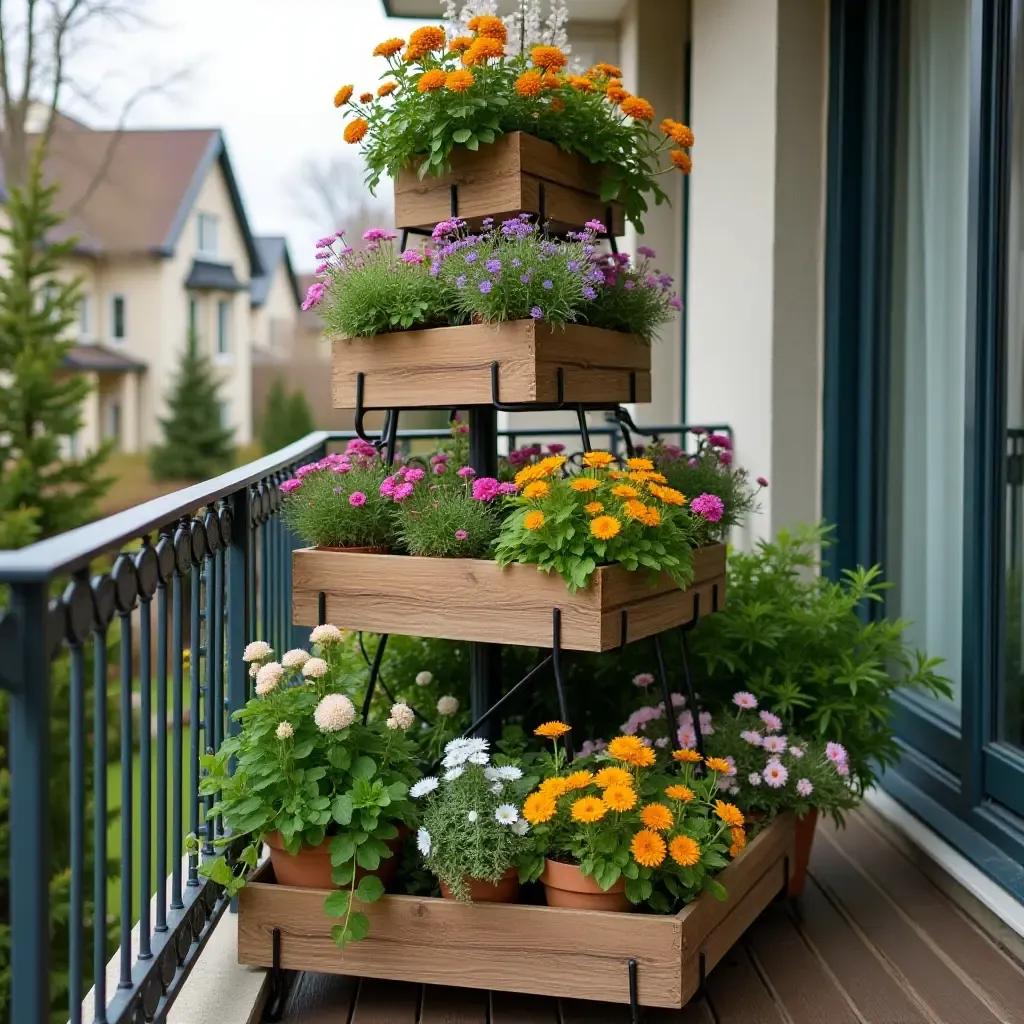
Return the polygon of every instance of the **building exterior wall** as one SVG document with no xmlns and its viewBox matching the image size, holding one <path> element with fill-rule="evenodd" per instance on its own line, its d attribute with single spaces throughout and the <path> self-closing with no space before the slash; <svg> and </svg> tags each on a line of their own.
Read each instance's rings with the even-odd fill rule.
<svg viewBox="0 0 1024 1024">
<path fill-rule="evenodd" d="M 250 310 L 250 335 L 252 346 L 277 358 L 287 357 L 294 347 L 298 308 L 286 265 L 282 259 L 272 270 L 271 284 L 263 304 Z"/>
</svg>

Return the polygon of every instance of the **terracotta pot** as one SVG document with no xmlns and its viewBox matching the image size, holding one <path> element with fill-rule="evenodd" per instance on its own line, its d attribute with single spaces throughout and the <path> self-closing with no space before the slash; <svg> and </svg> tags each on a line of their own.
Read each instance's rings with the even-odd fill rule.
<svg viewBox="0 0 1024 1024">
<path fill-rule="evenodd" d="M 540 880 L 545 886 L 547 905 L 575 909 L 626 912 L 633 910 L 633 906 L 624 894 L 625 879 L 621 878 L 609 890 L 603 890 L 592 877 L 583 876 L 579 866 L 546 859 L 545 867 Z"/>
<path fill-rule="evenodd" d="M 791 898 L 800 896 L 805 888 L 807 872 L 813 844 L 818 817 L 818 809 L 812 809 L 802 818 L 798 819 L 796 824 L 793 861 L 791 865 L 788 894 Z"/>
<path fill-rule="evenodd" d="M 339 888 L 332 880 L 332 866 L 330 858 L 330 836 L 316 847 L 303 846 L 298 853 L 293 855 L 286 850 L 279 832 L 273 831 L 263 838 L 270 850 L 270 858 L 277 884 L 301 888 L 324 889 Z M 356 882 L 368 874 L 376 875 L 388 891 L 395 885 L 404 835 L 400 832 L 399 836 L 385 843 L 392 853 L 391 858 L 383 859 L 377 869 L 370 871 L 357 867 Z"/>
<path fill-rule="evenodd" d="M 519 889 L 518 874 L 516 868 L 510 868 L 497 884 L 484 880 L 472 878 L 466 879 L 468 889 L 471 902 L 489 902 L 512 903 L 517 902 Z M 446 884 L 441 880 L 440 885 L 442 894 L 445 899 L 455 899 L 454 895 Z"/>
<path fill-rule="evenodd" d="M 317 546 L 316 550 L 322 551 L 343 552 L 348 553 L 387 554 L 391 553 L 391 545 L 378 545 L 376 546 Z"/>
</svg>

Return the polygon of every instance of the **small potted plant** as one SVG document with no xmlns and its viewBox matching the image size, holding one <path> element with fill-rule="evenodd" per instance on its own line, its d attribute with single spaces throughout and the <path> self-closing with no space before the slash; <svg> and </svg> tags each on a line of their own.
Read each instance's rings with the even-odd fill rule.
<svg viewBox="0 0 1024 1024">
<path fill-rule="evenodd" d="M 520 794 L 524 786 L 523 770 L 513 762 L 491 763 L 487 740 L 476 738 L 458 738 L 446 744 L 441 778 L 427 776 L 413 785 L 409 796 L 423 801 L 422 824 L 417 835 L 417 846 L 431 872 L 438 878 L 444 898 L 481 902 L 515 902 L 518 894 L 518 866 L 530 852 L 529 825 L 521 816 Z"/>
</svg>

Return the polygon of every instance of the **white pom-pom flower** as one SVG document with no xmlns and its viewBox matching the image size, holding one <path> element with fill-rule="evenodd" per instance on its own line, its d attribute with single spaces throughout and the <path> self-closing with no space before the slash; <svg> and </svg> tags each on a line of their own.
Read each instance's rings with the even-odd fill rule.
<svg viewBox="0 0 1024 1024">
<path fill-rule="evenodd" d="M 503 765 L 494 769 L 498 778 L 508 781 L 517 781 L 523 777 L 523 772 L 519 767 L 512 765 Z"/>
<path fill-rule="evenodd" d="M 478 821 L 479 815 L 476 810 L 470 810 L 467 814 L 467 819 L 469 823 L 473 824 Z"/>
<path fill-rule="evenodd" d="M 260 668 L 259 664 L 254 662 L 255 663 L 250 664 L 248 673 L 249 677 L 255 679 L 258 674 Z"/>
<path fill-rule="evenodd" d="M 437 704 L 437 711 L 441 716 L 448 717 L 452 716 L 458 712 L 460 704 L 457 698 L 451 695 L 447 695 L 440 698 Z"/>
<path fill-rule="evenodd" d="M 282 657 L 282 665 L 286 668 L 301 668 L 306 662 L 310 660 L 310 655 L 305 650 L 299 649 L 294 649 L 285 653 Z"/>
<path fill-rule="evenodd" d="M 424 670 L 416 674 L 415 681 L 418 686 L 427 686 L 433 681 L 433 677 L 432 673 L 426 670 Z"/>
<path fill-rule="evenodd" d="M 402 702 L 398 702 L 393 705 L 391 709 L 391 717 L 396 723 L 397 728 L 405 731 L 412 727 L 415 721 L 415 715 L 411 708 L 406 704 Z"/>
<path fill-rule="evenodd" d="M 319 658 L 311 657 L 302 665 L 302 673 L 305 678 L 310 679 L 320 679 L 327 675 L 329 668 L 327 662 Z"/>
<path fill-rule="evenodd" d="M 433 776 L 426 776 L 412 785 L 409 790 L 409 795 L 414 799 L 418 799 L 432 792 L 438 788 L 439 784 L 439 780 Z"/>
<path fill-rule="evenodd" d="M 529 832 L 530 828 L 529 824 L 525 819 L 520 818 L 511 825 L 511 829 L 516 835 L 523 836 Z"/>
<path fill-rule="evenodd" d="M 283 676 L 283 668 L 278 662 L 269 662 L 261 667 L 257 673 L 255 689 L 256 695 L 265 696 L 277 688 Z"/>
<path fill-rule="evenodd" d="M 261 660 L 272 655 L 273 651 L 269 644 L 261 640 L 249 642 L 243 653 L 243 661 L 247 663 Z"/>
<path fill-rule="evenodd" d="M 338 731 L 351 725 L 355 718 L 355 707 L 349 698 L 341 694 L 328 694 L 320 700 L 314 712 L 314 720 L 319 729 L 326 733 Z"/>
<path fill-rule="evenodd" d="M 286 721 L 281 721 L 276 730 L 276 737 L 280 740 L 286 740 L 292 738 L 294 734 L 294 730 L 291 724 Z"/>
<path fill-rule="evenodd" d="M 311 643 L 318 644 L 328 644 L 341 642 L 344 638 L 344 634 L 337 626 L 330 624 L 324 624 L 316 627 L 311 631 L 310 638 Z"/>
</svg>

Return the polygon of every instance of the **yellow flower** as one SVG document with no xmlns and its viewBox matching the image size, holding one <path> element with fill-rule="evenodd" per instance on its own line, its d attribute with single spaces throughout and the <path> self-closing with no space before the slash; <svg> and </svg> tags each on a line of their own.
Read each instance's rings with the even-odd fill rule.
<svg viewBox="0 0 1024 1024">
<path fill-rule="evenodd" d="M 676 863 L 683 867 L 690 867 L 698 864 L 700 857 L 700 846 L 692 837 L 685 835 L 681 835 L 672 839 L 669 845 L 669 854 Z"/>
<path fill-rule="evenodd" d="M 629 98 L 630 94 L 620 85 L 612 85 L 610 84 L 605 92 L 607 99 L 613 103 L 618 104 Z"/>
<path fill-rule="evenodd" d="M 611 479 L 620 480 L 625 478 L 626 474 L 621 471 L 613 470 L 614 471 L 609 471 L 608 475 Z"/>
<path fill-rule="evenodd" d="M 625 484 L 617 484 L 612 489 L 612 493 L 618 497 L 634 499 L 638 497 L 639 492 L 634 488 Z"/>
<path fill-rule="evenodd" d="M 550 487 L 546 482 L 538 480 L 530 483 L 523 490 L 523 497 L 530 499 L 534 499 L 546 497 L 550 495 Z"/>
<path fill-rule="evenodd" d="M 583 465 L 587 467 L 598 468 L 604 468 L 614 462 L 614 457 L 610 452 L 597 450 L 584 453 Z"/>
<path fill-rule="evenodd" d="M 543 781 L 538 788 L 538 792 L 555 800 L 570 790 L 566 779 L 557 776 L 553 776 Z"/>
<path fill-rule="evenodd" d="M 593 780 L 593 773 L 587 770 L 581 770 L 572 773 L 564 779 L 570 791 L 584 788 L 590 784 Z"/>
<path fill-rule="evenodd" d="M 720 774 L 729 774 L 732 769 L 728 762 L 725 759 L 713 757 L 707 757 L 705 763 L 710 770 Z"/>
<path fill-rule="evenodd" d="M 656 831 L 667 831 L 674 823 L 674 816 L 669 808 L 659 803 L 646 805 L 641 811 L 641 821 L 646 827 Z"/>
<path fill-rule="evenodd" d="M 620 107 L 625 114 L 637 120 L 648 121 L 654 120 L 655 112 L 653 106 L 646 100 L 639 97 L 631 96 L 622 101 Z"/>
<path fill-rule="evenodd" d="M 669 156 L 672 164 L 684 174 L 689 174 L 692 170 L 692 160 L 688 153 L 680 149 L 675 149 L 670 151 Z"/>
<path fill-rule="evenodd" d="M 533 97 L 539 94 L 543 88 L 543 77 L 541 72 L 536 70 L 524 72 L 516 81 L 515 86 L 517 94 L 524 97 Z"/>
<path fill-rule="evenodd" d="M 399 52 L 405 44 L 405 40 L 396 37 L 387 40 L 377 45 L 373 52 L 373 56 L 381 56 L 389 58 Z"/>
<path fill-rule="evenodd" d="M 351 144 L 357 144 L 364 138 L 368 130 L 368 125 L 367 121 L 361 118 L 356 118 L 345 126 L 343 137 L 345 142 Z"/>
<path fill-rule="evenodd" d="M 597 489 L 600 485 L 600 481 L 592 477 L 582 476 L 576 476 L 570 483 L 570 487 L 577 492 L 585 493 Z"/>
<path fill-rule="evenodd" d="M 601 502 L 593 501 L 584 506 L 584 510 L 591 515 L 596 515 L 604 510 L 604 506 Z"/>
<path fill-rule="evenodd" d="M 408 45 L 403 56 L 406 61 L 414 61 L 431 52 L 445 50 L 446 36 L 444 30 L 437 26 L 426 26 L 414 30 L 410 35 Z"/>
<path fill-rule="evenodd" d="M 567 64 L 567 59 L 562 50 L 554 46 L 536 46 L 531 51 L 530 57 L 533 64 L 548 71 L 556 71 Z"/>
<path fill-rule="evenodd" d="M 645 829 L 635 834 L 631 843 L 631 851 L 635 860 L 640 866 L 652 868 L 660 866 L 664 861 L 666 853 L 666 845 L 664 840 L 658 833 Z"/>
<path fill-rule="evenodd" d="M 537 469 L 542 471 L 542 475 L 549 475 L 561 468 L 567 460 L 565 456 L 549 456 L 537 463 Z"/>
<path fill-rule="evenodd" d="M 638 767 L 647 767 L 655 762 L 655 753 L 636 736 L 617 736 L 608 744 L 607 753 L 613 758 Z"/>
<path fill-rule="evenodd" d="M 468 90 L 474 83 L 475 79 L 471 71 L 463 69 L 458 69 L 448 73 L 445 85 L 449 91 L 458 92 L 462 92 Z"/>
<path fill-rule="evenodd" d="M 600 62 L 589 69 L 587 74 L 592 77 L 620 78 L 623 72 L 616 66 L 608 63 Z"/>
<path fill-rule="evenodd" d="M 697 751 L 688 749 L 680 749 L 673 752 L 673 759 L 679 762 L 699 764 L 703 759 Z"/>
<path fill-rule="evenodd" d="M 457 36 L 450 41 L 449 46 L 449 51 L 453 53 L 461 53 L 468 49 L 474 41 L 472 37 L 468 36 Z"/>
<path fill-rule="evenodd" d="M 667 482 L 667 478 L 661 473 L 649 471 L 633 471 L 628 474 L 629 479 L 642 483 L 656 483 L 663 484 Z"/>
<path fill-rule="evenodd" d="M 571 809 L 572 818 L 576 821 L 587 823 L 599 821 L 606 815 L 608 809 L 604 802 L 598 797 L 588 796 L 580 799 L 573 803 Z"/>
<path fill-rule="evenodd" d="M 522 809 L 523 817 L 531 824 L 535 825 L 549 821 L 554 815 L 556 811 L 555 798 L 536 791 L 526 798 Z"/>
<path fill-rule="evenodd" d="M 741 827 L 732 827 L 730 831 L 732 843 L 728 852 L 731 857 L 735 858 L 746 847 L 746 835 L 745 830 Z"/>
<path fill-rule="evenodd" d="M 380 84 L 376 94 L 380 97 L 384 97 L 392 93 L 397 87 L 397 82 L 390 80 Z"/>
<path fill-rule="evenodd" d="M 350 100 L 354 90 L 353 85 L 344 85 L 335 94 L 333 102 L 335 107 L 339 108 L 345 104 Z"/>
<path fill-rule="evenodd" d="M 607 540 L 612 538 L 620 532 L 621 528 L 621 524 L 618 519 L 610 516 L 600 516 L 590 522 L 590 532 L 597 538 L 601 540 Z"/>
<path fill-rule="evenodd" d="M 637 457 L 627 459 L 626 464 L 629 469 L 636 470 L 653 470 L 654 466 L 650 459 Z"/>
<path fill-rule="evenodd" d="M 496 59 L 504 56 L 504 44 L 496 39 L 482 36 L 477 38 L 469 48 L 463 54 L 462 61 L 467 67 L 483 63 L 490 59 Z"/>
<path fill-rule="evenodd" d="M 545 475 L 545 471 L 541 468 L 540 464 L 533 464 L 525 467 L 516 474 L 514 481 L 518 487 L 522 487 L 530 481 L 539 479 Z"/>
<path fill-rule="evenodd" d="M 624 812 L 633 808 L 637 801 L 637 795 L 631 786 L 615 784 L 605 788 L 602 799 L 609 809 L 616 812 Z"/>
<path fill-rule="evenodd" d="M 644 525 L 650 527 L 655 527 L 661 524 L 661 516 L 657 509 L 653 507 L 647 507 L 645 514 L 639 517 L 639 521 Z"/>
<path fill-rule="evenodd" d="M 647 511 L 647 506 L 642 502 L 635 500 L 629 500 L 624 503 L 623 507 L 623 511 L 626 517 L 633 520 L 641 520 L 645 515 Z"/>
<path fill-rule="evenodd" d="M 593 780 L 595 784 L 603 789 L 614 785 L 632 787 L 633 783 L 633 777 L 630 772 L 618 766 L 609 766 L 598 771 Z"/>
<path fill-rule="evenodd" d="M 531 531 L 539 529 L 545 523 L 545 517 L 543 513 L 538 510 L 534 510 L 527 513 L 523 521 L 524 528 Z"/>
<path fill-rule="evenodd" d="M 359 98 L 361 103 L 370 103 L 374 98 L 374 94 L 371 92 L 363 92 Z"/>
<path fill-rule="evenodd" d="M 417 85 L 418 91 L 422 93 L 435 91 L 443 88 L 446 82 L 447 74 L 443 69 L 437 68 L 426 71 L 420 78 Z"/>
<path fill-rule="evenodd" d="M 559 721 L 550 721 L 540 725 L 534 730 L 534 734 L 538 736 L 550 739 L 556 739 L 571 731 L 571 726 Z"/>
<path fill-rule="evenodd" d="M 668 504 L 678 506 L 682 506 L 686 501 L 685 495 L 673 488 L 656 484 L 652 484 L 648 488 L 651 494 Z"/>
<path fill-rule="evenodd" d="M 682 802 L 691 802 L 694 798 L 694 794 L 690 788 L 681 784 L 667 786 L 665 793 L 666 797 L 670 799 Z"/>
<path fill-rule="evenodd" d="M 741 811 L 733 804 L 717 800 L 715 804 L 715 812 L 719 818 L 731 827 L 741 827 L 744 823 L 744 817 Z"/>
<path fill-rule="evenodd" d="M 594 86 L 588 77 L 576 75 L 568 75 L 566 78 L 567 83 L 573 88 L 582 92 L 594 92 Z"/>
</svg>

